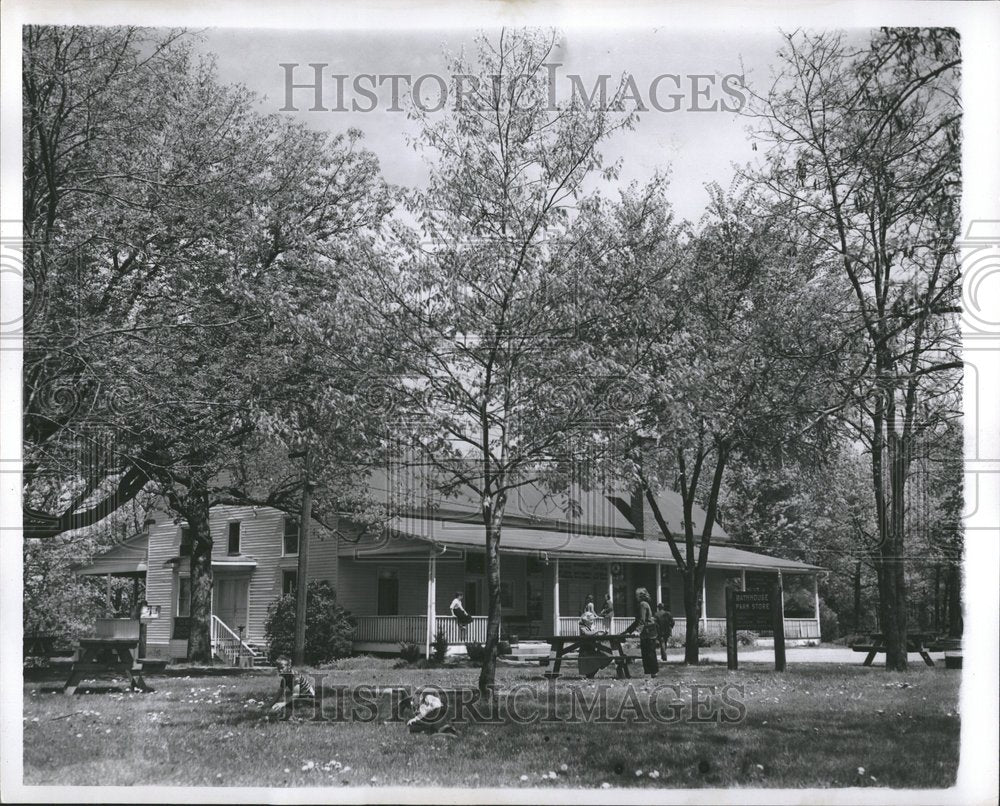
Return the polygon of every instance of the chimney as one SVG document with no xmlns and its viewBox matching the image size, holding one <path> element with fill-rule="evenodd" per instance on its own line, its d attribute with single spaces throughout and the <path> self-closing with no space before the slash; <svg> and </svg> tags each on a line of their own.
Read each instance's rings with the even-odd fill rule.
<svg viewBox="0 0 1000 806">
<path fill-rule="evenodd" d="M 639 539 L 646 539 L 645 521 L 644 517 L 645 509 L 645 502 L 641 484 L 637 481 L 633 487 L 631 492 L 630 513 L 629 519 Z"/>
</svg>

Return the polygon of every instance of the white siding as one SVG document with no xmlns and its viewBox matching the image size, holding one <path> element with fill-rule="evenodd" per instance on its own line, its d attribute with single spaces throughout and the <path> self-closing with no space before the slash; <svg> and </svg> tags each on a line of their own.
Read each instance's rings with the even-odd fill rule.
<svg viewBox="0 0 1000 806">
<path fill-rule="evenodd" d="M 246 637 L 249 642 L 263 641 L 264 624 L 269 606 L 281 593 L 282 570 L 296 570 L 298 561 L 296 556 L 282 557 L 284 514 L 275 509 L 245 506 L 218 506 L 213 508 L 210 517 L 210 528 L 213 539 L 213 559 L 226 560 L 228 544 L 228 524 L 233 521 L 241 522 L 240 557 L 257 562 L 255 568 L 227 569 L 215 564 L 213 575 L 234 573 L 249 574 L 247 628 Z M 170 559 L 179 555 L 181 524 L 161 513 L 156 524 L 150 527 L 146 598 L 151 605 L 161 605 L 161 618 L 150 622 L 147 631 L 147 643 L 150 647 L 150 656 L 166 654 L 168 644 L 171 657 L 181 656 L 184 642 L 170 641 L 176 597 L 177 573 L 172 565 L 163 565 Z M 310 533 L 309 581 L 326 580 L 336 588 L 338 571 L 337 539 L 314 523 Z M 187 573 L 188 564 L 186 560 L 179 565 L 180 574 Z"/>
</svg>

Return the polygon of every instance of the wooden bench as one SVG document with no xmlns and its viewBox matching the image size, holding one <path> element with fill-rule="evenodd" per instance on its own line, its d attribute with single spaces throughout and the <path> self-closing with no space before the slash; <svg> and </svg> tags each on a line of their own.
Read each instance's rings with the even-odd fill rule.
<svg viewBox="0 0 1000 806">
<path fill-rule="evenodd" d="M 596 673 L 613 662 L 616 666 L 616 677 L 620 679 L 630 677 L 629 664 L 633 661 L 640 661 L 642 656 L 634 655 L 602 655 L 581 656 L 577 655 L 569 656 L 564 655 L 561 661 L 576 661 L 581 675 L 591 679 L 596 676 Z M 539 659 L 539 666 L 548 667 L 556 659 L 549 656 Z M 559 672 L 551 671 L 542 673 L 546 678 L 557 678 L 561 676 Z"/>
</svg>

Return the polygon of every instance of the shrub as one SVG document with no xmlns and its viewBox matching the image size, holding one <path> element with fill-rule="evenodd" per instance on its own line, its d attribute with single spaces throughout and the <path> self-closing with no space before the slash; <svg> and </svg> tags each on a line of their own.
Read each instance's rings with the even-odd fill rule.
<svg viewBox="0 0 1000 806">
<path fill-rule="evenodd" d="M 721 647 L 726 645 L 726 637 L 724 633 L 712 634 L 706 634 L 703 632 L 699 631 L 698 636 L 698 646 L 703 648 L 714 647 Z"/>
<path fill-rule="evenodd" d="M 439 628 L 436 634 L 433 644 L 433 660 L 440 664 L 444 663 L 448 647 L 448 641 L 443 629 Z"/>
<path fill-rule="evenodd" d="M 304 658 L 307 665 L 317 665 L 334 659 L 348 656 L 351 652 L 355 625 L 349 613 L 337 604 L 334 589 L 327 581 L 308 583 L 305 634 Z M 295 594 L 287 594 L 278 598 L 270 605 L 265 624 L 265 636 L 269 649 L 269 657 L 272 661 L 279 655 L 293 656 L 295 624 Z"/>
<path fill-rule="evenodd" d="M 755 646 L 756 642 L 759 637 L 758 634 L 752 631 L 738 630 L 736 635 L 737 645 L 740 646 L 751 647 Z"/>
<path fill-rule="evenodd" d="M 399 643 L 400 649 L 400 658 L 408 663 L 413 663 L 419 659 L 421 655 L 421 651 L 419 646 L 416 643 L 404 641 Z"/>
<path fill-rule="evenodd" d="M 827 606 L 826 603 L 821 601 L 820 610 L 820 624 L 821 640 L 826 641 L 833 641 L 840 635 L 839 621 L 837 613 Z"/>
<path fill-rule="evenodd" d="M 469 643 L 466 643 L 465 646 L 469 660 L 474 663 L 481 664 L 485 657 L 485 648 L 484 644 L 477 642 L 473 642 Z"/>
</svg>

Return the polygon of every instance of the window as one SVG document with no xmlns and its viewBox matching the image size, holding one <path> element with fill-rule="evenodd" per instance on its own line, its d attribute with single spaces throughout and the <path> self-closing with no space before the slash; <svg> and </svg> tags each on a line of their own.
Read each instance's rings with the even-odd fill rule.
<svg viewBox="0 0 1000 806">
<path fill-rule="evenodd" d="M 501 607 L 505 609 L 513 609 L 515 606 L 515 598 L 514 583 L 510 580 L 501 580 L 501 587 L 500 595 L 501 603 Z"/>
<path fill-rule="evenodd" d="M 282 595 L 294 594 L 296 590 L 297 580 L 297 570 L 284 570 L 282 573 Z"/>
<path fill-rule="evenodd" d="M 241 522 L 232 522 L 228 524 L 228 555 L 240 555 Z"/>
<path fill-rule="evenodd" d="M 299 531 L 297 519 L 289 518 L 285 518 L 284 523 L 283 546 L 283 555 L 288 556 L 298 555 L 298 550 Z"/>
<path fill-rule="evenodd" d="M 192 546 L 193 542 L 191 529 L 187 526 L 182 526 L 180 532 L 180 545 L 179 554 L 183 557 L 189 557 L 192 553 Z"/>
<path fill-rule="evenodd" d="M 480 553 L 467 553 L 465 559 L 465 569 L 467 574 L 485 574 L 485 555 Z"/>
<path fill-rule="evenodd" d="M 191 610 L 191 582 L 190 577 L 178 577 L 178 584 L 177 608 L 176 615 L 180 617 L 189 617 Z"/>
<path fill-rule="evenodd" d="M 399 615 L 398 603 L 399 597 L 399 590 L 398 575 L 396 569 L 379 569 L 378 573 L 377 602 L 377 615 L 382 616 Z"/>
<path fill-rule="evenodd" d="M 477 581 L 466 581 L 463 605 L 467 613 L 474 615 L 480 611 L 480 595 L 481 583 Z"/>
</svg>

